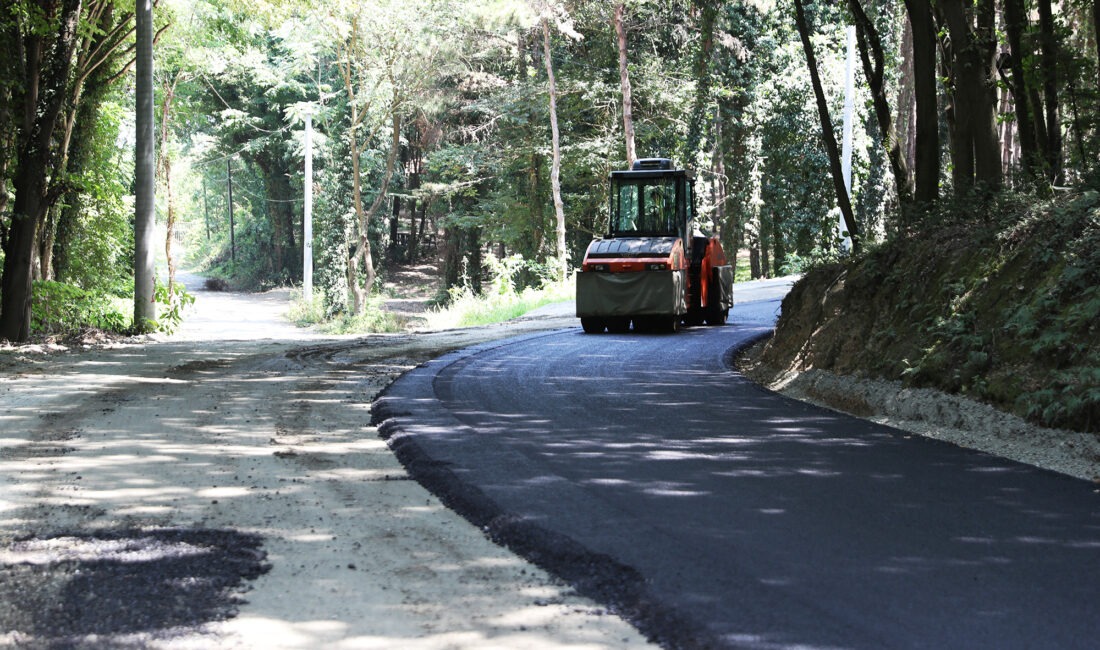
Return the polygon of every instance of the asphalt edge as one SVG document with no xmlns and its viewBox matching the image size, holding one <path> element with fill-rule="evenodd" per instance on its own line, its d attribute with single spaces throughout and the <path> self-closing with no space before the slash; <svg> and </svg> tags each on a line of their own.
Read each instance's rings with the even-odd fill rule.
<svg viewBox="0 0 1100 650">
<path fill-rule="evenodd" d="M 424 389 L 424 385 L 449 366 L 481 352 L 542 336 L 560 334 L 563 329 L 495 341 L 452 352 L 410 370 L 381 391 L 371 406 L 371 423 L 413 479 L 438 498 L 447 507 L 480 529 L 493 542 L 504 547 L 568 584 L 579 594 L 595 601 L 629 622 L 652 642 L 669 649 L 712 648 L 722 643 L 674 608 L 662 604 L 650 593 L 644 575 L 604 554 L 593 552 L 572 538 L 531 522 L 508 512 L 478 488 L 463 481 L 451 468 L 449 463 L 433 459 L 416 440 L 412 419 L 420 415 L 416 402 L 409 393 Z M 450 426 L 463 427 L 456 419 Z"/>
</svg>

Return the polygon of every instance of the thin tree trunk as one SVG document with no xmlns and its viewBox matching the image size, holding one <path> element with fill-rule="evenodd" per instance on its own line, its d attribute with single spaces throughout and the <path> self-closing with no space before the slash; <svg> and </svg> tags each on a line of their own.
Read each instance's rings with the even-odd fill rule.
<svg viewBox="0 0 1100 650">
<path fill-rule="evenodd" d="M 373 218 L 385 201 L 394 170 L 397 153 L 400 147 L 400 131 L 401 127 L 400 104 L 397 87 L 395 85 L 393 102 L 391 106 L 392 132 L 391 147 L 387 156 L 385 173 L 379 193 L 369 208 L 364 212 L 362 208 L 361 192 L 356 193 L 357 211 L 359 215 L 357 240 L 349 265 L 349 282 L 354 279 L 356 284 L 350 285 L 353 295 L 353 307 L 356 314 L 362 314 L 365 310 L 367 296 L 373 286 L 376 275 L 374 268 L 372 249 L 369 239 L 369 228 Z M 358 270 L 357 263 L 360 259 L 363 265 L 364 281 L 362 288 L 358 282 Z M 354 171 L 358 175 L 358 164 L 354 164 Z"/>
<path fill-rule="evenodd" d="M 163 89 L 163 94 L 161 106 L 161 137 L 160 166 L 166 203 L 166 227 L 165 250 L 168 272 L 168 294 L 170 300 L 174 294 L 173 290 L 177 263 L 173 251 L 173 243 L 176 221 L 176 208 L 172 182 L 172 158 L 169 148 L 170 122 L 175 90 L 182 75 L 177 71 L 173 76 L 170 83 L 166 83 Z"/>
<path fill-rule="evenodd" d="M 1057 186 L 1063 182 L 1063 174 L 1062 135 L 1059 115 L 1060 107 L 1057 91 L 1058 87 L 1057 63 L 1058 47 L 1051 4 L 1051 0 L 1038 0 L 1038 10 L 1040 22 L 1040 32 L 1041 66 L 1043 82 L 1043 92 L 1047 126 L 1046 161 L 1049 181 Z"/>
<path fill-rule="evenodd" d="M 407 175 L 406 187 L 409 192 L 413 193 L 421 188 L 422 159 L 420 131 L 414 124 L 413 133 L 417 138 L 410 137 L 409 145 L 411 157 L 411 167 Z M 419 239 L 417 229 L 417 214 L 418 200 L 415 195 L 408 200 L 409 226 L 409 237 L 407 253 L 409 262 L 414 264 L 419 254 Z"/>
<path fill-rule="evenodd" d="M 613 21 L 618 43 L 620 80 L 622 96 L 624 133 L 627 159 L 627 169 L 631 168 L 636 158 L 634 131 L 632 111 L 632 103 L 631 86 L 629 78 L 627 62 L 627 40 L 623 22 L 625 3 L 620 2 L 615 9 Z"/>
<path fill-rule="evenodd" d="M 891 114 L 884 78 L 884 54 L 880 38 L 873 23 L 866 14 L 859 0 L 849 0 L 848 4 L 856 21 L 858 39 L 864 72 L 870 86 L 877 121 L 894 176 L 900 211 L 910 210 L 913 194 L 913 183 L 905 155 L 898 137 Z"/>
<path fill-rule="evenodd" d="M 545 68 L 547 72 L 549 85 L 550 117 L 552 136 L 552 157 L 551 180 L 556 219 L 556 248 L 558 272 L 558 278 L 564 281 L 568 265 L 568 253 L 566 249 L 566 235 L 564 209 L 561 193 L 560 174 L 560 138 L 556 107 L 556 84 L 552 66 L 549 27 L 547 17 L 542 17 L 542 24 Z"/>
<path fill-rule="evenodd" d="M 913 33 L 908 14 L 903 14 L 903 29 L 900 50 L 900 62 L 897 100 L 896 105 L 895 129 L 904 152 L 907 166 L 912 177 L 916 164 L 914 143 L 915 138 L 914 81 L 913 58 Z"/>
<path fill-rule="evenodd" d="M 1014 123 L 1010 120 L 1004 120 L 999 129 L 999 134 L 1001 146 L 1002 173 L 1011 185 L 1011 179 L 1010 175 L 1015 162 L 1013 156 L 1015 145 L 1015 136 Z M 1010 92 L 1006 90 L 1000 94 L 998 114 L 1008 114 L 1012 109 Z"/>
<path fill-rule="evenodd" d="M 712 157 L 714 204 L 716 208 L 716 214 L 714 223 L 716 232 L 721 241 L 728 244 L 730 235 L 727 231 L 727 182 L 724 152 L 724 124 L 721 107 L 716 113 L 715 126 L 715 145 Z M 735 248 L 732 252 L 734 258 L 736 254 Z"/>
<path fill-rule="evenodd" d="M 36 279 L 40 280 L 51 281 L 55 279 L 53 264 L 53 255 L 55 242 L 61 215 L 63 211 L 61 206 L 55 203 L 47 211 L 46 217 L 38 232 L 38 259 Z"/>
<path fill-rule="evenodd" d="M 398 244 L 399 234 L 399 222 L 402 202 L 400 196 L 394 196 L 392 200 L 392 208 L 389 223 L 389 245 L 390 255 L 397 259 L 399 255 L 399 248 Z"/>
<path fill-rule="evenodd" d="M 810 37 L 802 0 L 795 0 L 796 20 L 806 59 L 816 100 L 822 128 L 822 134 L 830 163 L 830 168 L 835 194 L 849 234 L 853 243 L 853 252 L 857 254 L 862 250 L 862 234 L 854 215 L 841 168 L 840 154 L 836 141 L 826 98 L 824 94 Z"/>
<path fill-rule="evenodd" d="M 1099 89 L 1100 87 L 1100 0 L 1093 0 L 1093 36 L 1096 49 L 1097 59 L 1097 83 Z"/>
<path fill-rule="evenodd" d="M 1028 85 L 1024 69 L 1024 62 L 1027 54 L 1024 50 L 1022 37 L 1027 20 L 1023 0 L 1004 0 L 1004 25 L 1011 55 L 1010 60 L 1011 80 L 1008 85 L 1012 94 L 1016 120 L 1016 125 L 1021 153 L 1023 173 L 1027 183 L 1034 183 L 1039 177 L 1040 163 L 1033 109 L 1028 91 Z"/>
</svg>

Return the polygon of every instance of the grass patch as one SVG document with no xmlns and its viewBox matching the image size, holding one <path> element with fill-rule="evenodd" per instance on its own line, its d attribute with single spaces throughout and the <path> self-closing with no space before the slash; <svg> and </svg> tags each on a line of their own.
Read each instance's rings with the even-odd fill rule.
<svg viewBox="0 0 1100 650">
<path fill-rule="evenodd" d="M 445 308 L 428 313 L 428 321 L 432 329 L 444 329 L 485 325 L 502 322 L 516 318 L 545 305 L 573 299 L 575 295 L 575 279 L 571 276 L 567 281 L 548 284 L 539 289 L 529 288 L 517 292 L 508 287 L 497 287 L 481 295 L 475 295 L 469 289 L 463 288 L 451 291 L 451 301 Z"/>
<path fill-rule="evenodd" d="M 389 312 L 383 310 L 384 296 L 369 296 L 364 312 L 358 315 L 341 313 L 329 316 L 325 313 L 323 292 L 315 290 L 309 303 L 304 301 L 300 290 L 294 290 L 291 295 L 291 305 L 287 315 L 294 324 L 300 327 L 316 327 L 318 332 L 330 335 L 337 335 L 400 332 L 404 330 L 404 324 L 401 319 Z"/>
</svg>

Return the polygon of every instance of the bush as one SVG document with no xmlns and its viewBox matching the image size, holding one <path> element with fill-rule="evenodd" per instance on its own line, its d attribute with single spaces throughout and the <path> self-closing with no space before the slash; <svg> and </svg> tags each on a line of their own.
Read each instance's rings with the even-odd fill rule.
<svg viewBox="0 0 1100 650">
<path fill-rule="evenodd" d="M 475 294 L 468 286 L 454 287 L 448 292 L 446 307 L 431 315 L 430 320 L 433 327 L 438 329 L 489 324 L 509 320 L 544 305 L 570 299 L 576 294 L 573 281 L 558 282 L 551 280 L 552 266 L 527 262 L 517 255 L 502 259 L 490 258 L 489 262 L 491 278 L 488 288 L 480 295 Z M 533 274 L 541 280 L 542 288 L 527 287 L 521 290 L 517 289 L 517 278 L 524 273 Z"/>
<path fill-rule="evenodd" d="M 300 327 L 318 326 L 320 332 L 334 335 L 376 333 L 395 333 L 403 330 L 403 323 L 395 315 L 383 310 L 384 297 L 375 294 L 369 297 L 363 314 L 357 315 L 344 312 L 333 315 L 328 314 L 325 305 L 330 303 L 324 291 L 315 287 L 312 299 L 312 303 L 308 304 L 304 301 L 300 292 L 296 291 L 292 293 L 292 303 L 288 316 L 290 320 Z"/>
<path fill-rule="evenodd" d="M 50 335 L 74 333 L 85 329 L 92 328 L 121 333 L 130 330 L 132 317 L 126 314 L 124 298 L 94 293 L 69 284 L 49 281 L 40 281 L 33 284 L 31 329 L 33 333 Z"/>
</svg>

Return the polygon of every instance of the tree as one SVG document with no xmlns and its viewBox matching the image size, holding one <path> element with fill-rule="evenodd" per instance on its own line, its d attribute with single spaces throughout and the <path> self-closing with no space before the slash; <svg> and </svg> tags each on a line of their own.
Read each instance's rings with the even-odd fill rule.
<svg viewBox="0 0 1100 650">
<path fill-rule="evenodd" d="M 685 165 L 693 167 L 696 163 L 696 158 L 704 140 L 705 120 L 710 101 L 711 75 L 711 60 L 714 48 L 714 27 L 718 11 L 717 3 L 701 0 L 694 0 L 701 15 L 699 27 L 700 35 L 695 56 L 694 68 L 695 88 L 694 100 L 690 110 L 685 149 Z"/>
<path fill-rule="evenodd" d="M 71 224 L 61 222 L 74 217 L 74 212 L 67 208 L 80 201 L 76 196 L 79 190 L 73 181 L 83 161 L 71 158 L 75 148 L 80 156 L 87 155 L 87 148 L 82 140 L 88 138 L 93 130 L 101 103 L 109 91 L 131 68 L 134 62 L 132 46 L 127 46 L 134 29 L 133 13 L 125 11 L 112 0 L 87 2 L 83 11 L 81 34 L 73 54 L 72 77 L 67 91 L 68 97 L 62 114 L 61 137 L 57 140 L 58 167 L 52 181 L 65 199 L 52 203 L 37 237 L 38 277 L 51 280 L 54 275 L 53 257 L 56 251 L 55 239 L 60 229 L 71 231 Z"/>
<path fill-rule="evenodd" d="M 49 6 L 28 4 L 25 8 L 26 23 L 13 22 L 9 27 L 8 36 L 19 40 L 21 57 L 16 66 L 25 80 L 25 85 L 11 88 L 12 105 L 19 107 L 22 118 L 17 127 L 17 159 L 12 188 L 15 194 L 10 226 L 4 240 L 4 262 L 0 306 L 0 337 L 16 342 L 26 341 L 30 333 L 31 303 L 36 237 L 49 209 L 60 195 L 60 186 L 49 181 L 60 166 L 62 154 L 54 141 L 61 123 L 59 119 L 68 96 L 74 51 L 78 41 L 81 0 L 65 0 Z"/>
<path fill-rule="evenodd" d="M 1049 181 L 1057 185 L 1063 183 L 1062 152 L 1063 145 L 1058 94 L 1058 46 L 1055 30 L 1051 0 L 1037 0 L 1040 28 L 1041 69 L 1044 102 L 1046 114 L 1045 119 L 1047 125 L 1046 140 L 1044 144 L 1045 160 Z"/>
<path fill-rule="evenodd" d="M 1042 166 L 1036 134 L 1035 111 L 1037 107 L 1032 106 L 1030 94 L 1028 90 L 1029 83 L 1025 71 L 1025 62 L 1028 57 L 1023 46 L 1023 35 L 1028 25 L 1023 0 L 1004 0 L 1004 25 L 1009 47 L 1009 68 L 1012 74 L 1007 80 L 1007 85 L 1012 93 L 1019 144 L 1021 151 L 1023 174 L 1029 185 L 1033 184 L 1040 188 L 1047 184 L 1036 182 L 1045 175 L 1041 173 Z"/>
<path fill-rule="evenodd" d="M 840 156 L 836 141 L 827 103 L 818 71 L 817 63 L 809 32 L 802 0 L 795 0 L 796 22 L 803 47 L 820 118 L 823 138 L 829 158 L 831 175 L 837 201 L 853 244 L 853 253 L 859 253 L 862 248 L 862 233 L 855 219 L 850 200 L 841 169 Z"/>
<path fill-rule="evenodd" d="M 561 194 L 560 170 L 561 166 L 560 137 L 557 116 L 557 92 L 551 55 L 549 26 L 547 16 L 543 15 L 541 19 L 541 25 L 544 49 L 544 61 L 547 74 L 550 114 L 550 122 L 552 134 L 552 153 L 551 184 L 556 220 L 556 252 L 558 259 L 557 264 L 559 268 L 558 278 L 564 281 L 568 264 L 568 253 L 565 245 L 566 229 L 565 224 L 564 207 Z"/>
<path fill-rule="evenodd" d="M 913 181 L 905 153 L 899 140 L 889 104 L 885 80 L 885 57 L 883 47 L 877 29 L 864 10 L 860 0 L 849 0 L 848 4 L 855 20 L 859 45 L 864 73 L 870 87 L 877 122 L 890 161 L 895 183 L 900 211 L 903 213 L 911 208 L 913 197 Z"/>
<path fill-rule="evenodd" d="M 937 30 L 934 22 L 931 5 L 927 0 L 905 0 L 912 36 L 913 91 L 915 104 L 914 171 L 914 201 L 919 209 L 929 209 L 938 200 L 940 168 L 939 115 L 937 96 L 936 66 Z"/>
<path fill-rule="evenodd" d="M 1096 59 L 1097 87 L 1100 88 L 1100 0 L 1093 0 L 1092 13 L 1093 40 L 1096 51 Z"/>
<path fill-rule="evenodd" d="M 631 88 L 628 69 L 627 44 L 626 31 L 624 25 L 625 2 L 621 2 L 616 5 L 612 21 L 616 35 L 617 48 L 619 55 L 619 72 L 622 97 L 623 130 L 625 143 L 627 168 L 631 168 L 637 156 L 635 146 Z"/>
<path fill-rule="evenodd" d="M 351 207 L 354 217 L 348 238 L 347 279 L 355 314 L 365 311 L 367 298 L 376 277 L 372 238 L 382 236 L 375 219 L 384 204 L 395 174 L 402 128 L 407 116 L 415 115 L 417 103 L 422 101 L 435 76 L 448 67 L 437 60 L 444 38 L 444 28 L 453 16 L 446 2 L 433 5 L 435 11 L 426 16 L 419 7 L 384 0 L 368 3 L 350 3 L 336 7 L 327 22 L 328 33 L 335 36 L 335 57 L 343 92 L 342 109 L 346 112 L 347 124 L 343 136 L 347 143 L 350 161 Z M 367 204 L 364 165 L 379 154 L 385 156 L 373 199 Z"/>
<path fill-rule="evenodd" d="M 360 15 L 353 15 L 348 35 L 339 47 L 339 64 L 343 77 L 349 115 L 348 141 L 352 167 L 352 198 L 355 215 L 355 231 L 350 242 L 351 248 L 347 269 L 349 289 L 352 295 L 352 307 L 355 314 L 363 313 L 366 306 L 366 299 L 376 275 L 369 235 L 370 225 L 383 204 L 388 187 L 393 175 L 394 163 L 400 143 L 401 117 L 399 111 L 403 100 L 396 76 L 399 53 L 396 41 L 392 38 L 385 41 L 389 46 L 373 64 L 368 59 L 370 46 L 361 30 Z M 370 207 L 364 208 L 362 181 L 362 159 L 365 148 L 372 142 L 381 123 L 371 111 L 387 100 L 379 93 L 388 81 L 390 94 L 388 106 L 379 113 L 392 122 L 392 142 L 387 155 L 382 185 Z M 360 263 L 367 279 L 361 284 L 359 277 Z M 360 134 L 365 125 L 366 133 Z"/>
<path fill-rule="evenodd" d="M 976 186 L 991 190 L 998 190 L 1003 182 L 999 143 L 995 127 L 995 74 L 994 59 L 996 51 L 994 0 L 981 0 L 972 4 L 957 0 L 937 0 L 937 14 L 948 39 L 944 43 L 944 65 L 951 102 L 947 110 L 952 162 L 952 174 L 956 193 L 963 193 Z"/>
</svg>

